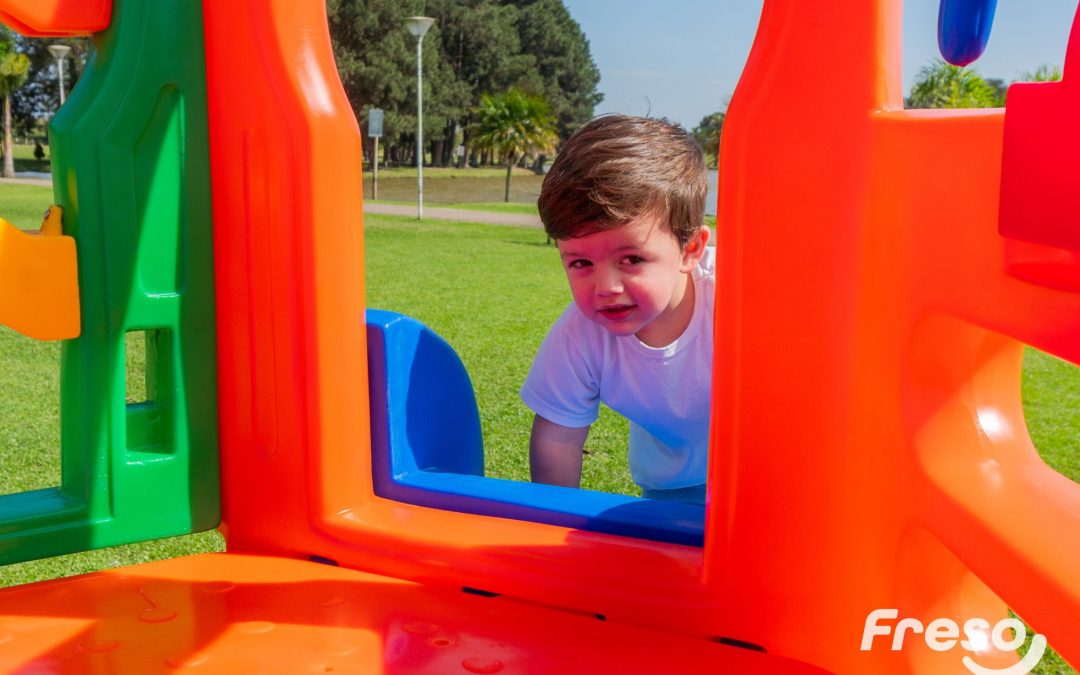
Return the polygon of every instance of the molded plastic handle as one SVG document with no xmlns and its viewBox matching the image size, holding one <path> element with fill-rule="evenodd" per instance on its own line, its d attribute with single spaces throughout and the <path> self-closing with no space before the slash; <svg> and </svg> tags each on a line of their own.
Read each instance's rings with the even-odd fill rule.
<svg viewBox="0 0 1080 675">
<path fill-rule="evenodd" d="M 42 340 L 71 339 L 80 335 L 80 312 L 75 238 L 62 234 L 61 225 L 62 209 L 54 205 L 45 214 L 43 223 L 38 233 L 22 231 L 0 217 L 0 322 L 27 336 Z"/>
</svg>

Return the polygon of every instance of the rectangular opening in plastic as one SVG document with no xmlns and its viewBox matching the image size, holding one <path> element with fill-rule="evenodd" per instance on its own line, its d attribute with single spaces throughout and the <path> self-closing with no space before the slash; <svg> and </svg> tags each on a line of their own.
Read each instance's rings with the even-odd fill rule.
<svg viewBox="0 0 1080 675">
<path fill-rule="evenodd" d="M 1077 439 L 1080 435 L 1080 368 L 1066 361 L 1029 347 L 1025 351 L 1022 378 L 1022 395 L 1027 429 L 1033 444 L 1044 461 L 1055 470 L 1075 482 L 1080 483 L 1080 448 L 1077 444 Z"/>
<path fill-rule="evenodd" d="M 173 449 L 172 434 L 172 384 L 171 331 L 162 329 L 129 331 L 125 336 L 124 350 L 125 372 L 126 431 L 126 446 L 129 451 L 156 453 L 171 453 Z"/>
<path fill-rule="evenodd" d="M 0 327 L 0 414 L 0 495 L 13 494 L 58 486 L 60 482 L 60 343 L 55 341 L 42 342 L 22 335 L 4 326 Z"/>
</svg>

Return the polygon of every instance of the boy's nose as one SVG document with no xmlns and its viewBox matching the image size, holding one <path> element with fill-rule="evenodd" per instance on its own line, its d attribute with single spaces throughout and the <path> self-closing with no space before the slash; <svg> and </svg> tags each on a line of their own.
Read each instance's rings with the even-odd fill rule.
<svg viewBox="0 0 1080 675">
<path fill-rule="evenodd" d="M 621 277 L 616 271 L 610 270 L 602 270 L 598 275 L 596 286 L 596 290 L 599 295 L 611 295 L 618 294 L 623 292 L 623 285 Z"/>
</svg>

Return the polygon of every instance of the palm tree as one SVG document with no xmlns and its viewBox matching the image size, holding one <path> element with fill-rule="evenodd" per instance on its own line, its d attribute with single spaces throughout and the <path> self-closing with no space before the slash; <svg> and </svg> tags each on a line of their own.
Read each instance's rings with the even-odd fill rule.
<svg viewBox="0 0 1080 675">
<path fill-rule="evenodd" d="M 551 113 L 548 105 L 542 97 L 530 95 L 516 89 L 512 89 L 506 92 L 494 95 L 484 94 L 479 105 L 474 111 L 474 121 L 471 134 L 474 147 L 483 150 L 491 150 L 503 156 L 507 166 L 504 201 L 509 202 L 510 181 L 513 167 L 524 154 L 552 151 L 558 139 L 555 129 L 556 118 Z"/>
<path fill-rule="evenodd" d="M 3 99 L 3 167 L 0 175 L 7 178 L 14 177 L 11 101 L 11 94 L 25 83 L 28 75 L 30 60 L 25 54 L 15 52 L 10 41 L 6 39 L 6 34 L 0 34 L 0 95 Z"/>
<path fill-rule="evenodd" d="M 916 108 L 971 108 L 994 107 L 1002 105 L 993 87 L 988 84 L 975 71 L 951 65 L 938 59 L 921 69 L 912 87 L 907 107 Z"/>
<path fill-rule="evenodd" d="M 1033 71 L 1026 71 L 1022 73 L 1017 81 L 1024 82 L 1042 82 L 1061 81 L 1063 74 L 1062 69 L 1058 66 L 1046 64 L 1042 64 Z"/>
</svg>

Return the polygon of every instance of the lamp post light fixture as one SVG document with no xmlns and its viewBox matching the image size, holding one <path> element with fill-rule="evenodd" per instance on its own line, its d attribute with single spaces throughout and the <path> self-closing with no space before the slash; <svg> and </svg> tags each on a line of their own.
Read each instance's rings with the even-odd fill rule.
<svg viewBox="0 0 1080 675">
<path fill-rule="evenodd" d="M 59 93 L 60 106 L 63 106 L 65 99 L 64 73 L 64 63 L 65 59 L 71 50 L 70 46 L 58 44 L 48 45 L 48 50 L 56 60 L 58 69 Z"/>
<path fill-rule="evenodd" d="M 422 219 L 423 213 L 423 127 L 422 78 L 422 45 L 423 37 L 433 24 L 435 19 L 428 17 L 414 16 L 406 19 L 406 26 L 411 34 L 417 39 L 417 109 L 418 113 L 417 126 L 417 147 L 418 189 L 418 219 Z"/>
</svg>

